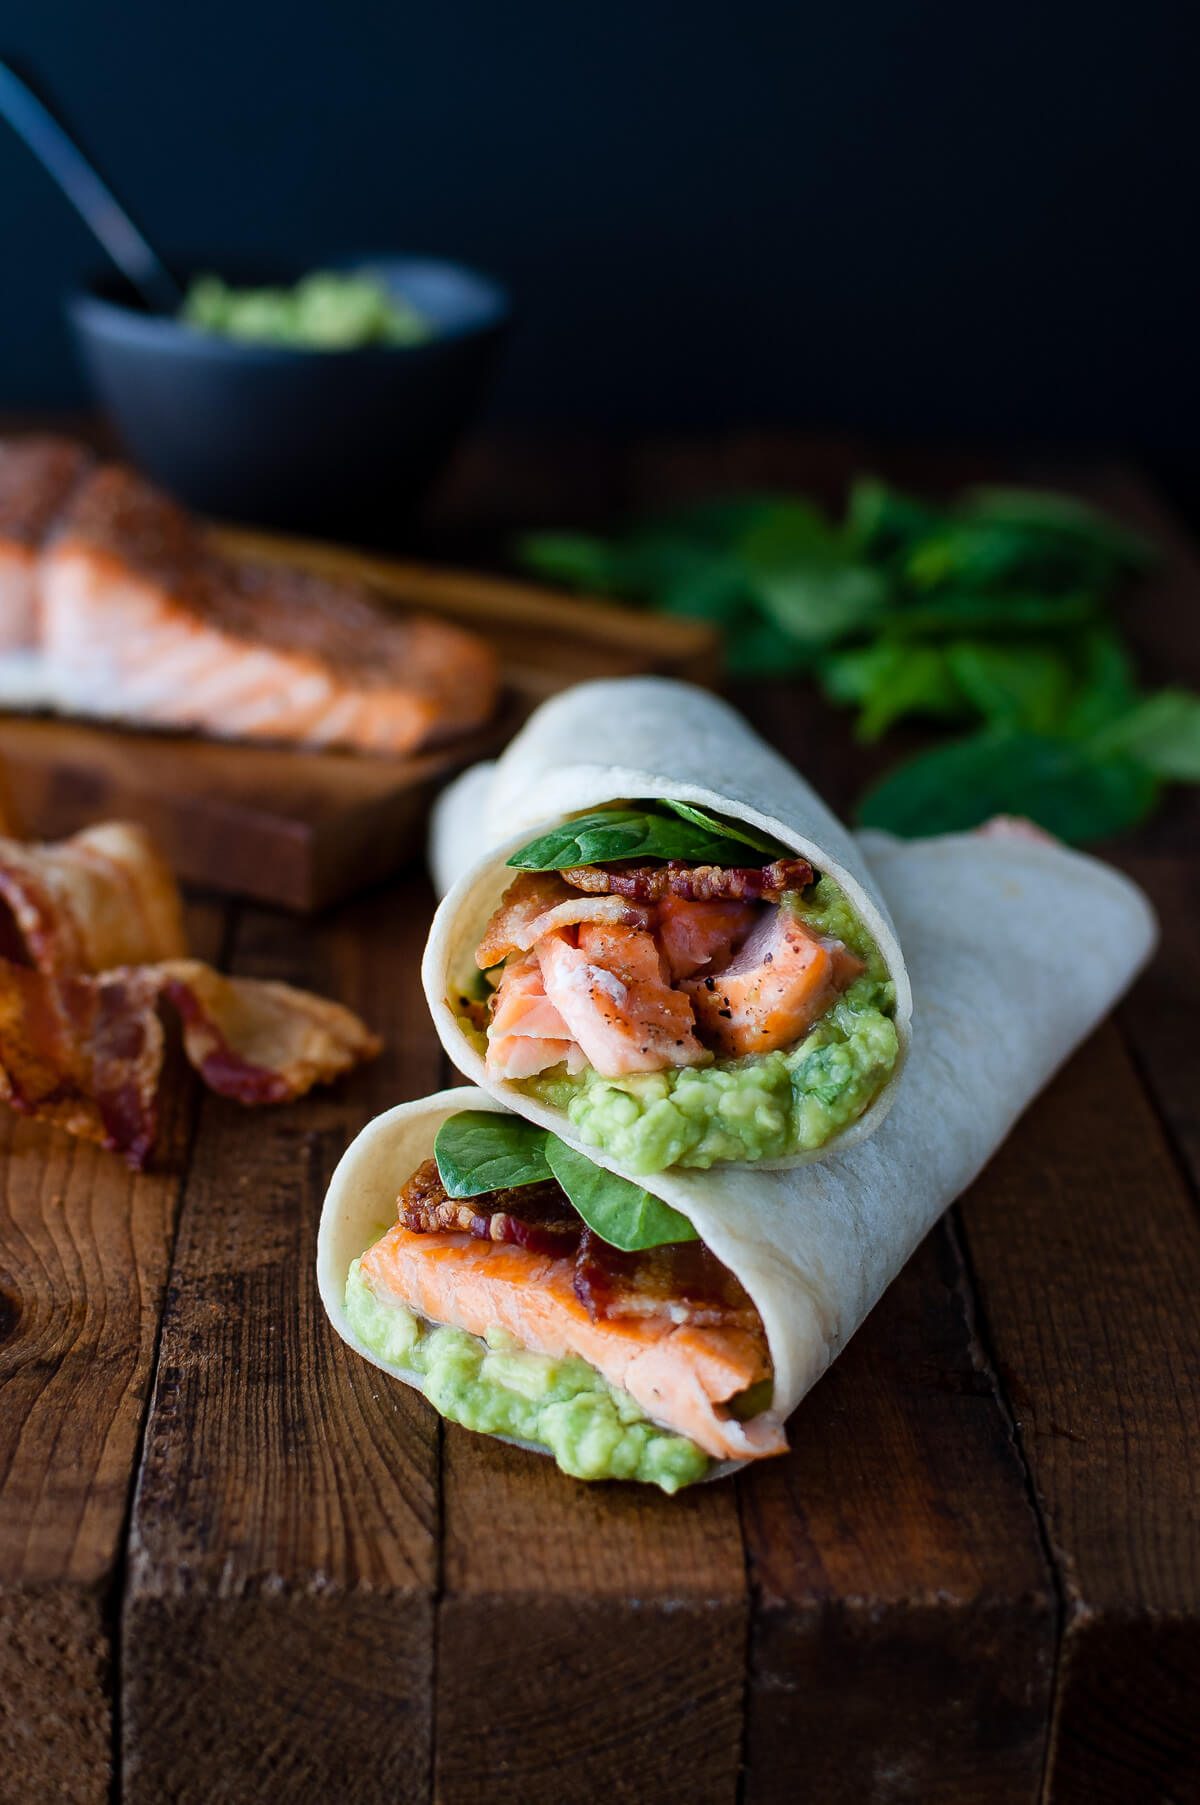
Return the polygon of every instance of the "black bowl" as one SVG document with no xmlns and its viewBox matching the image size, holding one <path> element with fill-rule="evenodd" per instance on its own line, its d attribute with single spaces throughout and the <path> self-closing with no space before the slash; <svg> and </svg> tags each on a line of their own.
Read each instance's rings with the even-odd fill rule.
<svg viewBox="0 0 1200 1805">
<path fill-rule="evenodd" d="M 387 540 L 442 468 L 482 397 L 510 316 L 508 294 L 497 282 L 460 265 L 426 258 L 363 256 L 352 263 L 368 266 L 435 322 L 435 334 L 419 344 L 330 352 L 237 342 L 146 311 L 118 278 L 103 279 L 67 297 L 67 312 L 81 357 L 96 393 L 137 465 L 183 501 L 212 516 L 309 532 Z M 292 282 L 305 270 L 247 271 L 217 259 L 207 265 L 236 282 Z"/>
</svg>

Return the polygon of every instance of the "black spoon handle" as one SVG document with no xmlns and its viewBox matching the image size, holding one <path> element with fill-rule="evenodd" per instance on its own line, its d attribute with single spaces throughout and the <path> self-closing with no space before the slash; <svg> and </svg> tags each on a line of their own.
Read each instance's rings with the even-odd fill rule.
<svg viewBox="0 0 1200 1805">
<path fill-rule="evenodd" d="M 0 59 L 0 112 L 64 192 L 113 260 L 153 311 L 175 313 L 183 298 L 178 284 L 94 169 L 76 143 L 24 79 L 5 61 Z"/>
</svg>

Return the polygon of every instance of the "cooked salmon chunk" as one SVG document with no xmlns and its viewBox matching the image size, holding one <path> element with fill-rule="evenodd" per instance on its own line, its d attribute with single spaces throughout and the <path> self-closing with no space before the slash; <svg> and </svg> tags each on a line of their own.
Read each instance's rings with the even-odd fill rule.
<svg viewBox="0 0 1200 1805">
<path fill-rule="evenodd" d="M 493 711 L 497 686 L 495 657 L 483 641 L 451 624 L 393 610 L 362 584 L 222 557 L 190 516 L 126 468 L 105 465 L 75 493 L 41 566 L 42 646 L 57 706 L 69 712 L 241 738 L 287 741 L 313 747 L 344 746 L 377 753 L 405 753 L 481 725 Z"/>
<path fill-rule="evenodd" d="M 757 918 L 757 910 L 753 903 L 726 900 L 692 901 L 669 895 L 657 905 L 657 928 L 658 940 L 673 981 L 688 977 L 698 972 L 718 969 L 727 962 L 734 948 L 748 936 Z"/>
<path fill-rule="evenodd" d="M 570 1073 L 581 1070 L 586 1061 L 557 1009 L 547 998 L 539 962 L 531 953 L 509 958 L 494 998 L 489 1026 L 486 1065 L 490 1077 L 517 1081 L 534 1075 L 565 1060 Z"/>
<path fill-rule="evenodd" d="M 481 969 L 489 969 L 514 951 L 529 951 L 543 936 L 586 921 L 618 923 L 629 926 L 647 926 L 652 912 L 627 902 L 619 896 L 590 896 L 572 889 L 555 873 L 522 872 L 506 890 L 476 950 L 476 962 Z"/>
<path fill-rule="evenodd" d="M 0 442 L 0 653 L 32 648 L 38 643 L 39 633 L 37 571 L 41 547 L 92 460 L 86 448 L 71 441 L 49 436 L 39 436 Z"/>
<path fill-rule="evenodd" d="M 673 1324 L 661 1317 L 624 1316 L 593 1321 L 575 1289 L 573 1260 L 536 1253 L 522 1247 L 482 1240 L 463 1233 L 414 1233 L 396 1225 L 362 1257 L 361 1276 L 379 1300 L 399 1302 L 431 1322 L 450 1325 L 478 1336 L 505 1329 L 526 1349 L 555 1358 L 580 1356 L 612 1383 L 630 1394 L 650 1419 L 686 1436 L 717 1460 L 783 1452 L 786 1444 L 781 1428 L 770 1420 L 744 1425 L 722 1411 L 729 1401 L 770 1374 L 762 1329 Z"/>
<path fill-rule="evenodd" d="M 699 1026 L 721 1057 L 731 1058 L 753 1053 L 764 1053 L 795 1044 L 834 1003 L 838 995 L 866 968 L 841 942 L 813 935 L 787 908 L 771 908 L 763 915 L 733 959 L 716 975 L 690 977 L 681 985 L 693 1002 Z"/>
<path fill-rule="evenodd" d="M 600 922 L 584 922 L 575 932 L 576 944 L 566 932 L 553 933 L 538 941 L 536 949 L 546 992 L 591 1066 L 603 1077 L 700 1064 L 710 1058 L 694 1034 L 695 1019 L 690 999 L 680 990 L 672 989 L 653 936 L 647 930 Z"/>
</svg>

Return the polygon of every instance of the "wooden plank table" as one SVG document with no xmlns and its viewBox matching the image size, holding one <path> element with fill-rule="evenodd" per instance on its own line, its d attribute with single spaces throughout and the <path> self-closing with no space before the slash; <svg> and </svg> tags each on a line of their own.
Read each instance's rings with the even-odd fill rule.
<svg viewBox="0 0 1200 1805">
<path fill-rule="evenodd" d="M 1133 1805 L 1200 1800 L 1200 944 L 1200 809 L 1182 792 L 1144 833 L 1112 850 L 1160 906 L 1164 949 L 1134 993 L 1041 1097 L 979 1181 L 926 1242 L 793 1422 L 791 1453 L 733 1481 L 668 1499 L 628 1486 L 584 1488 L 542 1461 L 441 1424 L 420 1399 L 347 1353 L 319 1313 L 312 1266 L 316 1219 L 328 1174 L 346 1140 L 376 1111 L 446 1078 L 416 978 L 432 895 L 415 875 L 309 924 L 251 905 L 195 904 L 196 944 L 232 970 L 308 983 L 358 1007 L 387 1038 L 384 1058 L 340 1086 L 278 1111 L 248 1112 L 175 1076 L 155 1170 L 135 1179 L 111 1156 L 3 1115 L 0 1130 L 0 1801 L 412 1802 L 779 1801 Z M 934 488 L 997 472 L 995 460 L 758 438 L 635 448 L 484 447 L 446 498 L 434 541 L 486 551 L 512 522 L 588 521 L 718 486 L 795 485 L 834 495 L 853 469 L 874 468 Z M 1064 473 L 1159 533 L 1171 568 L 1130 616 L 1152 672 L 1200 685 L 1200 561 L 1137 478 L 1116 470 Z M 877 761 L 806 687 L 744 686 L 734 700 L 843 807 Z M 1007 475 L 1060 476 L 1063 470 L 1009 459 Z"/>
</svg>

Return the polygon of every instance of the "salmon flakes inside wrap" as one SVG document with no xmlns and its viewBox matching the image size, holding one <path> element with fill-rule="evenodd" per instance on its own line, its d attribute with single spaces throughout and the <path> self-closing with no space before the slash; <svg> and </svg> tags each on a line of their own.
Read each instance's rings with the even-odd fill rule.
<svg viewBox="0 0 1200 1805">
<path fill-rule="evenodd" d="M 470 866 L 443 901 L 430 936 L 423 974 L 436 1026 L 458 1068 L 518 1111 L 624 1171 L 640 1175 L 742 1164 L 766 1168 L 824 1157 L 876 1131 L 893 1100 L 909 1044 L 912 1001 L 903 957 L 885 906 L 851 838 L 802 779 L 724 704 L 704 692 L 657 678 L 584 684 L 543 704 L 495 765 L 475 835 L 497 848 Z"/>
</svg>

